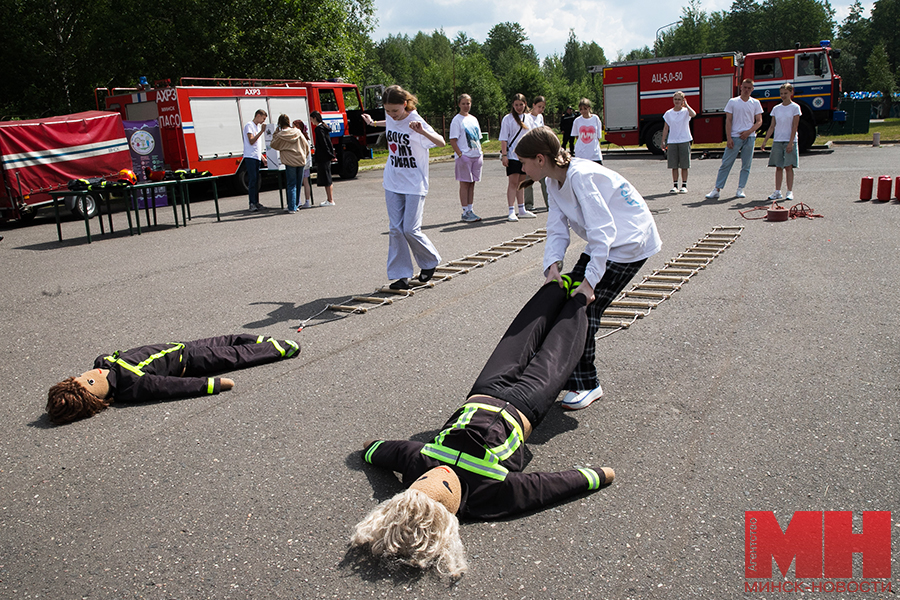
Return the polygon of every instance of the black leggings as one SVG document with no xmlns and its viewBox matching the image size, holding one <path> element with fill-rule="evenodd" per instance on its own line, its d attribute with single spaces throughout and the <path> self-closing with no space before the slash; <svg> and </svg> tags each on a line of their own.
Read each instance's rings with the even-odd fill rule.
<svg viewBox="0 0 900 600">
<path fill-rule="evenodd" d="M 548 412 L 582 354 L 587 330 L 586 299 L 581 293 L 568 300 L 566 291 L 554 281 L 543 286 L 520 311 L 493 352 L 475 383 L 469 395 L 486 395 L 508 402 L 514 406 L 536 427 Z"/>
</svg>

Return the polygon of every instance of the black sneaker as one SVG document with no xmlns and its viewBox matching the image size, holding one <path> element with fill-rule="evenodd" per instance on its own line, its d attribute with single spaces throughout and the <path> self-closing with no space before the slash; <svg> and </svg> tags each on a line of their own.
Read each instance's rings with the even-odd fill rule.
<svg viewBox="0 0 900 600">
<path fill-rule="evenodd" d="M 389 286 L 389 288 L 395 290 L 409 290 L 410 286 L 406 278 L 402 278 L 392 282 Z"/>
<path fill-rule="evenodd" d="M 423 283 L 429 281 L 433 276 L 435 272 L 435 267 L 430 269 L 422 269 L 418 277 L 418 280 Z"/>
</svg>

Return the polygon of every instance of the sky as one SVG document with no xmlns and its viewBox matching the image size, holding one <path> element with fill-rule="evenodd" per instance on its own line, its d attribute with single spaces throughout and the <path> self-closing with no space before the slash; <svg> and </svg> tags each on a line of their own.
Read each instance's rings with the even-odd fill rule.
<svg viewBox="0 0 900 600">
<path fill-rule="evenodd" d="M 378 41 L 388 36 L 402 34 L 413 36 L 420 31 L 428 33 L 441 28 L 451 40 L 461 31 L 482 44 L 490 29 L 500 22 L 517 22 L 523 27 L 540 58 L 556 53 L 562 55 L 571 28 L 580 42 L 596 41 L 602 48 L 608 60 L 614 61 L 620 51 L 623 55 L 633 49 L 653 45 L 658 30 L 681 19 L 683 3 L 663 0 L 562 0 L 555 2 L 543 0 L 491 0 L 483 4 L 469 0 L 390 1 L 375 0 L 377 24 L 371 38 Z M 840 24 L 848 14 L 853 0 L 831 0 L 836 22 Z M 699 7 L 707 13 L 729 9 L 733 0 L 703 0 Z M 862 2 L 868 17 L 873 1 L 867 0 Z"/>
</svg>

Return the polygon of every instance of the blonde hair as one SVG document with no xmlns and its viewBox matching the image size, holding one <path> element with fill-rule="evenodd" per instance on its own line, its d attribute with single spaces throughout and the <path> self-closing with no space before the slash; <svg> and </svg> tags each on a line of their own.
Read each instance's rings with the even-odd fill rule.
<svg viewBox="0 0 900 600">
<path fill-rule="evenodd" d="M 458 99 L 457 103 L 461 102 L 464 99 L 469 99 L 471 102 L 472 98 L 469 94 L 465 93 L 462 93 L 458 98 Z"/>
<path fill-rule="evenodd" d="M 563 149 L 557 136 L 549 127 L 544 126 L 533 129 L 524 135 L 522 139 L 516 147 L 516 154 L 521 158 L 533 159 L 538 155 L 544 155 L 550 160 L 554 161 L 556 165 L 562 168 L 567 168 L 570 162 L 571 157 L 567 151 Z"/>
<path fill-rule="evenodd" d="M 406 112 L 411 112 L 416 109 L 418 99 L 411 93 L 398 85 L 392 85 L 385 89 L 382 98 L 382 104 L 404 104 Z"/>
<path fill-rule="evenodd" d="M 780 86 L 780 90 L 787 90 L 793 93 L 794 89 L 793 85 L 791 83 L 787 82 L 785 83 L 784 83 Z"/>
<path fill-rule="evenodd" d="M 683 91 L 676 91 L 673 95 L 673 99 L 676 98 L 680 98 L 683 100 L 685 99 L 685 95 Z"/>
<path fill-rule="evenodd" d="M 459 578 L 467 569 L 465 551 L 459 535 L 459 523 L 457 517 L 449 512 L 444 506 L 419 490 L 408 489 L 377 506 L 357 525 L 350 541 L 351 547 L 367 546 L 373 555 L 379 557 L 395 558 L 401 563 L 423 569 L 433 566 L 440 572 Z"/>
<path fill-rule="evenodd" d="M 579 100 L 579 109 L 582 107 L 586 107 L 590 110 L 592 108 L 592 104 L 591 100 L 585 97 Z"/>
</svg>

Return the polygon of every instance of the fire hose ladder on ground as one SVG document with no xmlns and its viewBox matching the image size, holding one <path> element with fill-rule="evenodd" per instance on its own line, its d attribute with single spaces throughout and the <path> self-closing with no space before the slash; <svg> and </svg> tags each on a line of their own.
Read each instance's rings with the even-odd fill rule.
<svg viewBox="0 0 900 600">
<path fill-rule="evenodd" d="M 601 328 L 614 329 L 605 335 L 630 327 L 637 319 L 642 318 L 668 298 L 740 237 L 744 226 L 717 226 L 696 243 L 667 262 L 663 268 L 654 271 L 630 289 L 619 295 L 601 317 Z M 432 288 L 436 285 L 542 242 L 546 240 L 546 229 L 539 229 L 532 232 L 437 267 L 432 280 L 423 283 L 414 278 L 409 281 L 411 290 L 395 290 L 386 285 L 367 296 L 352 296 L 346 304 L 330 304 L 318 313 L 304 320 L 297 329 L 299 333 L 308 322 L 327 311 L 355 314 L 364 314 L 374 308 L 391 304 L 396 300 L 413 296 L 417 291 Z"/>
<path fill-rule="evenodd" d="M 367 296 L 353 296 L 344 304 L 331 304 L 315 315 L 304 320 L 298 329 L 299 332 L 305 327 L 306 323 L 328 310 L 352 314 L 364 314 L 373 308 L 391 304 L 395 301 L 415 295 L 417 291 L 432 288 L 437 284 L 447 281 L 532 246 L 546 240 L 546 229 L 542 228 L 459 259 L 439 265 L 430 281 L 423 283 L 414 278 L 409 280 L 410 290 L 395 290 L 386 285 Z"/>
<path fill-rule="evenodd" d="M 697 242 L 666 262 L 665 266 L 647 275 L 629 290 L 622 292 L 602 315 L 600 324 L 601 328 L 614 329 L 600 338 L 629 327 L 638 319 L 647 315 L 676 292 L 695 275 L 708 266 L 711 262 L 740 237 L 744 226 L 717 226 Z"/>
</svg>

